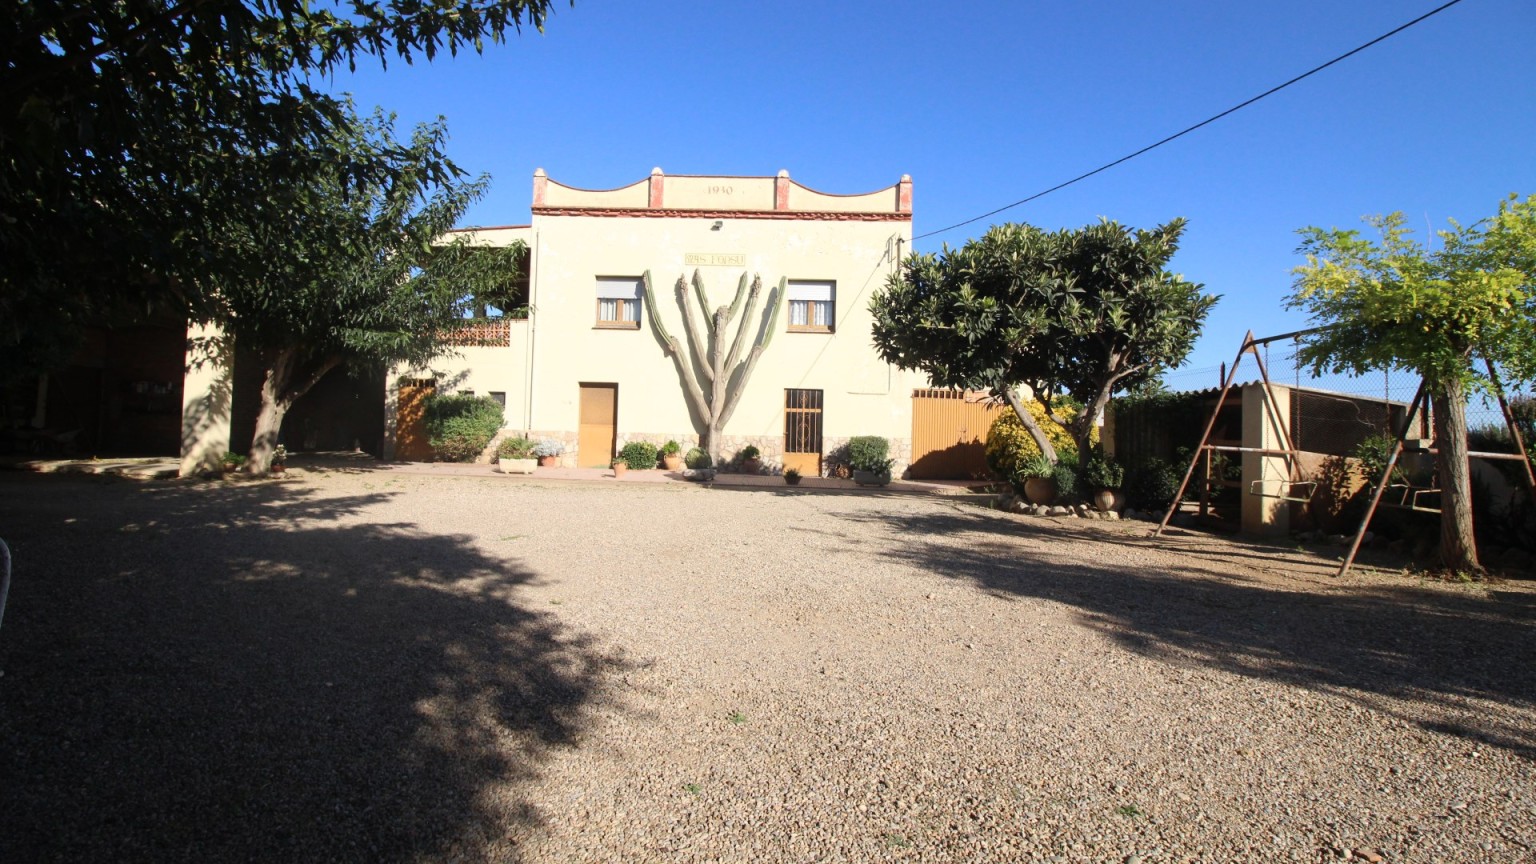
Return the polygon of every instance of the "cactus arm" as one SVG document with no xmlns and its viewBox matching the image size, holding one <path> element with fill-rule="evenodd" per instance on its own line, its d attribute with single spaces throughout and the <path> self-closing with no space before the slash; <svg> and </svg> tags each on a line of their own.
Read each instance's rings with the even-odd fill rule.
<svg viewBox="0 0 1536 864">
<path fill-rule="evenodd" d="M 781 277 L 776 293 L 771 293 L 768 301 L 770 313 L 766 333 L 763 339 L 761 347 L 765 350 L 769 347 L 777 329 L 780 310 L 785 304 L 785 299 L 787 295 L 787 277 Z"/>
<path fill-rule="evenodd" d="M 729 354 L 723 367 L 727 376 L 737 367 L 747 335 L 747 331 L 761 291 L 761 276 L 754 275 L 750 290 L 746 295 L 746 311 L 739 325 Z M 732 307 L 731 314 L 734 314 L 742 300 L 742 292 L 738 290 L 737 305 Z M 742 286 L 746 287 L 746 273 L 742 278 Z"/>
<path fill-rule="evenodd" d="M 744 299 L 748 296 L 747 292 L 748 286 L 747 272 L 743 271 L 738 282 L 738 287 L 731 306 L 728 320 L 734 320 L 741 309 Z M 750 312 L 749 310 L 746 317 L 750 317 Z"/>
<path fill-rule="evenodd" d="M 681 350 L 677 341 L 668 333 L 661 318 L 657 313 L 657 305 L 655 300 L 651 272 L 647 269 L 642 275 L 643 296 L 645 307 L 653 328 L 668 354 L 676 354 Z"/>
<path fill-rule="evenodd" d="M 740 375 L 736 380 L 736 386 L 727 396 L 719 414 L 719 427 L 723 429 L 732 415 L 741 395 L 744 391 L 760 356 L 769 345 L 777 325 L 778 316 L 787 285 L 786 280 L 781 278 L 779 290 L 770 293 L 769 301 L 767 330 L 761 342 L 753 347 L 748 354 Z M 744 331 L 747 322 L 744 318 L 742 325 Z"/>
<path fill-rule="evenodd" d="M 702 325 L 697 323 L 691 298 L 687 290 L 687 280 L 685 276 L 680 276 L 676 284 L 676 289 L 684 304 L 684 328 L 687 333 L 694 357 L 700 360 L 699 366 L 708 383 L 714 381 L 713 371 L 704 360 L 707 355 L 705 350 L 703 337 L 699 329 Z M 694 286 L 701 300 L 704 296 L 702 282 L 699 272 L 696 268 L 694 276 Z M 707 305 L 700 306 L 700 311 L 707 321 L 708 312 Z"/>
</svg>

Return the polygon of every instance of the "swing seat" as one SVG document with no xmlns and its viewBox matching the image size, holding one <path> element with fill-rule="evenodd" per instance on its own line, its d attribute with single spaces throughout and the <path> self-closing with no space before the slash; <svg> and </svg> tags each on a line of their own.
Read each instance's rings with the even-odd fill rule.
<svg viewBox="0 0 1536 864">
<path fill-rule="evenodd" d="M 1442 490 L 1434 487 L 1414 487 L 1409 484 L 1389 484 L 1383 494 L 1380 504 L 1392 508 L 1427 513 L 1440 514 L 1442 508 L 1426 506 L 1420 503 L 1420 497 L 1426 495 L 1440 495 Z"/>
<path fill-rule="evenodd" d="M 1255 480 L 1250 483 L 1249 494 L 1258 497 L 1273 498 L 1285 501 L 1301 503 L 1309 503 L 1316 492 L 1318 484 L 1314 481 L 1264 480 Z M 1277 483 L 1281 485 L 1279 491 L 1273 493 L 1266 491 L 1264 487 L 1264 483 Z"/>
</svg>

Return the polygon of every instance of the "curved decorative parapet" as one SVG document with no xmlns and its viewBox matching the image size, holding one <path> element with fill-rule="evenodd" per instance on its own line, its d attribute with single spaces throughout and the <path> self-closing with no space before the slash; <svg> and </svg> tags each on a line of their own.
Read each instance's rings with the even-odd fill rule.
<svg viewBox="0 0 1536 864">
<path fill-rule="evenodd" d="M 626 216 L 683 216 L 699 218 L 827 219 L 881 221 L 910 221 L 912 181 L 906 174 L 895 185 L 866 193 L 843 195 L 822 192 L 792 181 L 786 170 L 773 177 L 706 175 L 666 175 L 657 167 L 644 181 L 609 190 L 587 190 L 551 181 L 541 168 L 535 172 L 532 212 L 539 215 Z"/>
</svg>

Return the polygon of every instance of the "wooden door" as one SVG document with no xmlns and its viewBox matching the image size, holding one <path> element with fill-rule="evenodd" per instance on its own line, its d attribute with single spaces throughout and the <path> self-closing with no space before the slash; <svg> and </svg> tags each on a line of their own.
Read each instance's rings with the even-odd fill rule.
<svg viewBox="0 0 1536 864">
<path fill-rule="evenodd" d="M 785 470 L 796 469 L 804 476 L 819 477 L 821 472 L 823 416 L 823 390 L 787 389 L 785 407 L 785 440 L 783 466 Z"/>
<path fill-rule="evenodd" d="M 424 423 L 424 401 L 434 392 L 435 382 L 430 379 L 416 380 L 401 380 L 398 391 L 395 451 L 395 459 L 406 461 L 430 461 L 434 455 Z"/>
<path fill-rule="evenodd" d="M 912 460 L 908 475 L 914 479 L 970 479 L 990 476 L 985 459 L 985 446 L 992 422 L 1006 406 L 991 402 L 985 394 L 955 390 L 923 389 L 914 391 L 912 407 Z"/>
<path fill-rule="evenodd" d="M 578 458 L 579 467 L 608 467 L 612 463 L 615 453 L 617 406 L 617 384 L 580 384 Z"/>
</svg>

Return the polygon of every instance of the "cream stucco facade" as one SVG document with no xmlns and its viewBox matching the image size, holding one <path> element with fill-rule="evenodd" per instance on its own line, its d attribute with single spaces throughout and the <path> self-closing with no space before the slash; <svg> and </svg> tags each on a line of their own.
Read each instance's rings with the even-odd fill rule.
<svg viewBox="0 0 1536 864">
<path fill-rule="evenodd" d="M 402 381 L 430 379 L 446 390 L 505 394 L 507 428 L 534 436 L 561 438 L 573 452 L 581 439 L 582 385 L 613 385 L 616 392 L 615 447 L 632 440 L 698 442 L 702 428 L 691 410 L 679 373 L 642 299 L 633 304 L 640 321 L 601 321 L 600 283 L 621 285 L 650 273 L 660 323 L 690 354 L 676 282 L 702 275 L 711 309 L 731 305 L 741 275 L 762 278 L 762 296 L 748 324 L 750 337 L 767 326 L 770 296 L 780 305 L 773 334 L 722 434 L 725 453 L 754 443 L 770 465 L 777 464 L 785 447 L 787 391 L 820 391 L 822 453 L 857 434 L 888 437 L 900 471 L 910 456 L 912 392 L 926 380 L 881 362 L 871 341 L 870 298 L 895 270 L 911 243 L 911 182 L 905 177 L 892 187 L 861 195 L 833 196 L 798 185 L 783 171 L 776 177 L 665 176 L 659 169 L 639 183 L 608 191 L 583 190 L 557 183 L 536 171 L 531 226 L 474 230 L 473 241 L 502 246 L 521 239 L 529 247 L 529 319 L 511 322 L 505 345 L 461 349 L 423 369 L 398 369 L 390 376 L 387 409 L 394 430 L 394 403 Z M 831 294 L 831 329 L 818 329 L 795 323 L 780 280 L 791 282 L 790 298 L 805 284 Z M 570 452 L 568 464 L 598 464 L 606 454 Z"/>
</svg>

